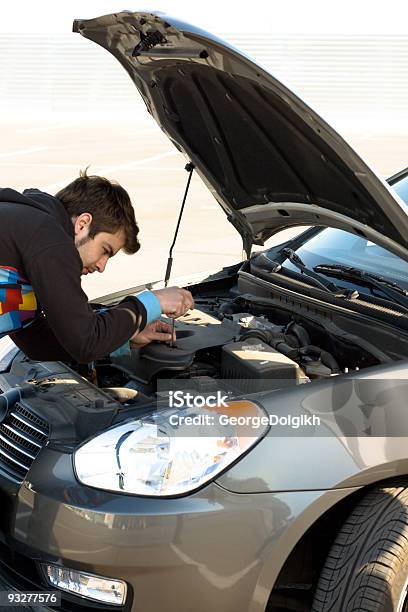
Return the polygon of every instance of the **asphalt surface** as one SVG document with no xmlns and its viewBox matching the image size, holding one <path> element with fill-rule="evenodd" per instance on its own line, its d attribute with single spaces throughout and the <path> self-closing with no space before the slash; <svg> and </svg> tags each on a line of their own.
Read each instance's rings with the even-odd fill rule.
<svg viewBox="0 0 408 612">
<path fill-rule="evenodd" d="M 141 250 L 132 257 L 121 253 L 110 261 L 104 274 L 95 273 L 83 279 L 83 286 L 89 297 L 93 298 L 164 277 L 169 248 L 171 244 L 188 175 L 184 168 L 186 160 L 172 145 L 147 114 L 145 118 L 101 115 L 36 117 L 30 116 L 8 121 L 1 119 L 0 165 L 1 185 L 21 190 L 27 187 L 38 187 L 52 194 L 78 176 L 79 170 L 89 166 L 88 173 L 101 174 L 122 184 L 130 193 L 140 228 Z M 212 196 L 198 177 L 194 175 L 175 249 L 172 279 L 198 272 L 215 270 L 240 260 L 242 256 L 241 240 Z M 356 149 L 382 176 L 386 177 L 406 166 L 408 157 L 406 134 L 383 134 L 355 130 L 342 134 Z M 282 242 L 284 238 L 280 235 L 274 242 Z"/>
</svg>

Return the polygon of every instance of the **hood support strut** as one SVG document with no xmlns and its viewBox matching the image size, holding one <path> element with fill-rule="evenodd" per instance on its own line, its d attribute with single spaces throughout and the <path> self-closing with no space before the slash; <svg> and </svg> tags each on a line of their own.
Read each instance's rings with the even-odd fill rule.
<svg viewBox="0 0 408 612">
<path fill-rule="evenodd" d="M 193 171 L 195 166 L 190 162 L 185 166 L 185 169 L 189 174 L 185 191 L 178 219 L 174 236 L 169 252 L 169 256 L 166 269 L 165 277 L 164 281 L 165 287 L 167 287 L 171 272 L 173 260 L 172 254 L 176 241 L 186 201 L 191 181 Z"/>
</svg>

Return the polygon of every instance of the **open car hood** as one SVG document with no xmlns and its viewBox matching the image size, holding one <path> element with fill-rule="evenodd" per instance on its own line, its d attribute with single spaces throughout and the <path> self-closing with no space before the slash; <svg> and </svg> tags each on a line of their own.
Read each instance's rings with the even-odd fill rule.
<svg viewBox="0 0 408 612">
<path fill-rule="evenodd" d="M 381 179 L 377 177 L 341 137 L 301 100 L 268 73 L 235 49 L 208 33 L 161 14 L 121 12 L 88 20 L 75 20 L 73 29 L 111 52 L 125 68 L 141 94 L 149 111 L 173 143 L 195 166 L 197 171 L 242 236 L 245 250 L 249 253 L 252 243 L 260 244 L 281 229 L 298 225 L 318 225 L 336 227 L 364 236 L 408 260 L 408 217 L 400 200 Z"/>
</svg>

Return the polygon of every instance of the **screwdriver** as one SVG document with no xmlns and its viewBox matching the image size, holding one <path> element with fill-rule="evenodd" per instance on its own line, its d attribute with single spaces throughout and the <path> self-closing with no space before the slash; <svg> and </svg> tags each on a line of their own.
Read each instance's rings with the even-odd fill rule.
<svg viewBox="0 0 408 612">
<path fill-rule="evenodd" d="M 175 346 L 174 336 L 175 332 L 175 318 L 173 315 L 172 319 L 172 323 L 171 338 L 170 347 L 174 348 Z"/>
</svg>

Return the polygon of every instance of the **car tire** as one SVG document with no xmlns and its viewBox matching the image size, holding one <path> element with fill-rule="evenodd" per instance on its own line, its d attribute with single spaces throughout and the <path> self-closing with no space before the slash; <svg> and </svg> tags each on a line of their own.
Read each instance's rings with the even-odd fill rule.
<svg viewBox="0 0 408 612">
<path fill-rule="evenodd" d="M 339 531 L 326 559 L 318 581 L 311 610 L 315 612 L 349 612 L 353 611 L 376 612 L 408 612 L 408 488 L 404 486 L 396 486 L 377 487 L 364 496 L 354 508 Z"/>
</svg>

